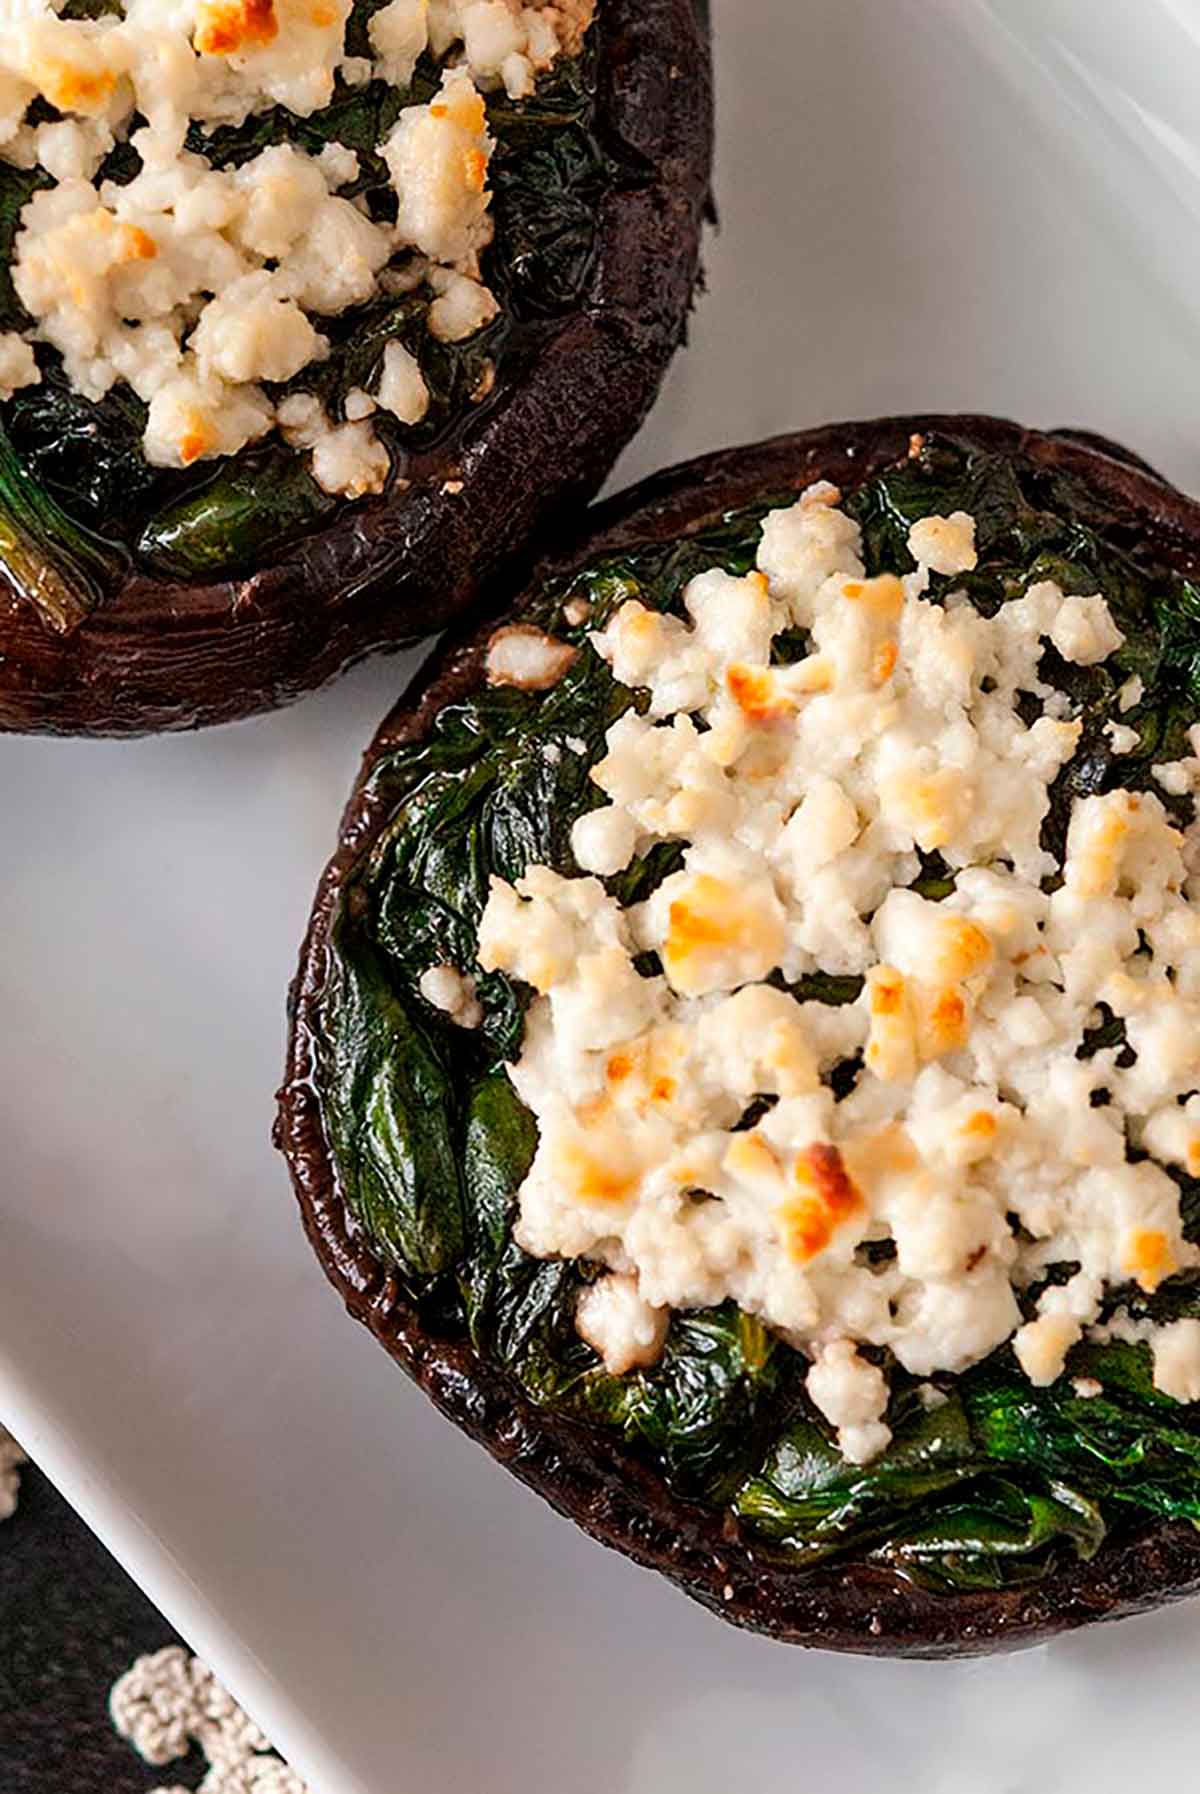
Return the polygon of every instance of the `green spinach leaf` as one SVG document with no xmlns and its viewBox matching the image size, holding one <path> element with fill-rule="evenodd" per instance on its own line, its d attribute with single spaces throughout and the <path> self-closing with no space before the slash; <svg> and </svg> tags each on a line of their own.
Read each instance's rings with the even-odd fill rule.
<svg viewBox="0 0 1200 1794">
<path fill-rule="evenodd" d="M 461 1259 L 466 1237 L 459 1160 L 454 1148 L 455 1112 L 445 1064 L 410 1009 L 393 996 L 378 958 L 361 940 L 339 954 L 336 1027 L 327 1040 L 326 1101 L 332 1141 L 347 1198 L 374 1239 L 416 1280 L 452 1269 Z"/>
</svg>

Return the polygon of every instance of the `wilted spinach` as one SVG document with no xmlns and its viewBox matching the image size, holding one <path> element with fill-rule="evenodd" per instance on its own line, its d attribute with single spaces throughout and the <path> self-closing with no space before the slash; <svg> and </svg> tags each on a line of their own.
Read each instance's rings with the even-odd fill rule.
<svg viewBox="0 0 1200 1794">
<path fill-rule="evenodd" d="M 95 403 L 71 390 L 57 353 L 42 345 L 37 351 L 44 382 L 18 392 L 0 411 L 0 554 L 11 581 L 58 631 L 70 630 L 115 586 L 131 556 L 157 575 L 206 580 L 250 569 L 277 547 L 321 525 L 340 507 L 310 477 L 302 459 L 277 442 L 184 471 L 150 468 L 141 450 L 146 407 L 124 386 Z M 578 59 L 555 64 L 526 103 L 488 96 L 489 122 L 497 144 L 491 167 L 495 240 L 483 256 L 483 276 L 501 303 L 499 319 L 463 344 L 442 344 L 426 329 L 430 290 L 374 300 L 322 325 L 333 353 L 275 392 L 313 391 L 337 419 L 352 388 L 371 384 L 389 339 L 399 339 L 418 357 L 432 400 L 428 416 L 416 427 L 376 420 L 397 465 L 467 429 L 523 371 L 551 320 L 578 304 L 593 261 L 600 199 L 611 186 L 637 177 L 602 143 L 596 131 L 593 54 L 587 49 Z M 277 108 L 234 127 L 190 131 L 187 146 L 222 167 L 238 166 L 273 144 L 290 142 L 313 154 L 338 141 L 360 155 L 361 175 L 344 193 L 363 200 L 378 220 L 395 216 L 395 198 L 377 148 L 406 106 L 427 101 L 439 85 L 441 71 L 425 56 L 404 93 L 376 81 L 358 89 L 339 83 L 330 106 L 306 119 Z M 21 209 L 49 176 L 0 163 L 0 331 L 29 326 L 10 276 Z M 113 150 L 98 178 L 126 182 L 140 167 L 136 152 L 124 142 Z M 350 50 L 366 53 L 366 21 L 380 0 L 357 0 L 347 31 Z M 63 16 L 88 19 L 119 11 L 117 0 L 68 0 Z"/>
<path fill-rule="evenodd" d="M 372 771 L 373 791 L 391 819 L 346 886 L 334 934 L 333 973 L 322 1011 L 321 1093 L 346 1196 L 434 1324 L 466 1330 L 479 1353 L 500 1365 L 533 1400 L 627 1440 L 687 1499 L 728 1508 L 740 1525 L 797 1565 L 850 1557 L 887 1564 L 937 1590 L 989 1589 L 1036 1579 L 1058 1560 L 1091 1557 L 1111 1531 L 1151 1515 L 1200 1520 L 1200 1423 L 1154 1390 L 1145 1346 L 1082 1346 L 1052 1389 L 1033 1389 L 1006 1348 L 933 1393 L 892 1367 L 891 1448 L 865 1469 L 848 1464 L 803 1390 L 805 1360 L 735 1308 L 675 1315 L 662 1361 L 622 1378 L 607 1374 L 573 1330 L 574 1304 L 593 1267 L 531 1259 L 512 1239 L 513 1207 L 536 1146 L 536 1128 L 504 1071 L 519 1050 L 528 992 L 498 974 L 478 979 L 483 1027 L 460 1031 L 418 995 L 421 972 L 446 960 L 469 972 L 490 874 L 513 878 L 535 861 L 571 874 L 570 825 L 599 799 L 588 777 L 612 721 L 636 696 L 616 684 L 585 640 L 627 597 L 671 609 L 694 574 L 714 566 L 742 572 L 752 565 L 765 505 L 721 518 L 685 540 L 627 551 L 539 593 L 526 618 L 578 643 L 582 652 L 562 682 L 542 697 L 490 689 L 440 714 L 427 740 L 385 756 Z M 1122 681 L 1138 670 L 1146 689 L 1124 717 L 1154 740 L 1154 750 L 1091 767 L 1092 788 L 1148 773 L 1147 757 L 1199 712 L 1200 606 L 1186 580 L 1140 566 L 1068 483 L 943 439 L 851 496 L 871 567 L 908 571 L 907 533 L 918 516 L 967 508 L 979 518 L 980 561 L 971 594 L 984 609 L 997 607 L 1043 576 L 1108 595 L 1127 638 L 1114 668 L 1069 669 L 1071 694 L 1089 717 L 1088 754 L 1095 756 Z M 1134 1317 L 1200 1316 L 1200 1277 L 1177 1276 L 1152 1296 L 1119 1292 Z M 623 903 L 639 901 L 678 865 L 678 848 L 664 842 L 607 884 Z M 813 975 L 792 988 L 801 1001 L 854 1002 L 862 981 Z M 1055 791 L 1050 835 L 1060 837 L 1081 769 L 1073 763 Z M 929 855 L 916 883 L 932 899 L 949 889 L 949 869 Z M 587 625 L 564 628 L 562 604 L 581 595 L 592 604 Z M 1180 1176 L 1188 1225 L 1200 1231 L 1200 1186 Z M 1123 1036 L 1101 1019 L 1081 1050 L 1119 1047 Z M 420 1191 L 421 1166 L 438 1187 Z"/>
</svg>

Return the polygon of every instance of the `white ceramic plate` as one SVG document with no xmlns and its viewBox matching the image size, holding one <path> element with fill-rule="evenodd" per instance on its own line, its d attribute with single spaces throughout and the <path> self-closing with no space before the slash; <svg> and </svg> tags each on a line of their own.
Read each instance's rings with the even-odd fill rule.
<svg viewBox="0 0 1200 1794">
<path fill-rule="evenodd" d="M 866 1663 L 801 1653 L 733 1633 L 654 1578 L 586 1541 L 438 1418 L 338 1304 L 305 1245 L 269 1132 L 282 1053 L 284 996 L 312 892 L 360 751 L 411 663 L 379 661 L 290 713 L 200 737 L 115 746 L 7 740 L 0 745 L 4 861 L 0 897 L 0 1412 L 106 1541 L 323 1794 L 693 1794 L 887 1785 L 932 1794 L 1069 1794 L 1128 1786 L 1159 1794 L 1190 1777 L 1200 1731 L 1193 1691 L 1200 1611 L 1195 1605 L 1011 1659 L 955 1667 Z M 722 233 L 708 245 L 709 289 L 664 400 L 623 466 L 631 477 L 693 452 L 823 420 L 900 409 L 975 408 L 1103 430 L 1126 440 L 1186 485 L 1200 486 L 1199 4 L 1181 0 L 717 0 Z"/>
</svg>

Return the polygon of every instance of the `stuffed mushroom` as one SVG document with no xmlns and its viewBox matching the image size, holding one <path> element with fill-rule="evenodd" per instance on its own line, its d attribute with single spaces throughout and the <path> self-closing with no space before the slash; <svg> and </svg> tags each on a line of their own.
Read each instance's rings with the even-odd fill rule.
<svg viewBox="0 0 1200 1794">
<path fill-rule="evenodd" d="M 296 986 L 279 1130 L 312 1243 L 343 1298 L 442 1409 L 561 1511 L 732 1621 L 793 1642 L 928 1656 L 995 1649 L 1170 1600 L 1200 1586 L 1200 823 L 1200 510 L 1124 452 L 1078 433 L 1038 434 L 993 419 L 936 417 L 837 426 L 692 462 L 605 505 L 531 573 L 517 603 L 444 650 L 378 734 L 318 896 Z"/>
<path fill-rule="evenodd" d="M 122 734 L 220 721 L 283 702 L 329 678 L 355 657 L 441 627 L 568 497 L 589 496 L 642 418 L 680 337 L 694 285 L 712 142 L 706 26 L 690 0 L 184 0 L 29 0 L 0 36 L 0 728 Z"/>
</svg>

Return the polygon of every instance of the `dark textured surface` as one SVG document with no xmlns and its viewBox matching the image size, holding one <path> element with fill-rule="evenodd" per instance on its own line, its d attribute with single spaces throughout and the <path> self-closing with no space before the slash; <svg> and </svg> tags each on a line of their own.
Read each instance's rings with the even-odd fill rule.
<svg viewBox="0 0 1200 1794">
<path fill-rule="evenodd" d="M 107 1705 L 110 1686 L 139 1655 L 181 1641 L 49 1483 L 33 1466 L 24 1466 L 18 1512 L 0 1525 L 0 1789 L 5 1794 L 135 1794 L 164 1785 L 196 1786 L 204 1766 L 199 1754 L 162 1770 L 147 1766 L 110 1726 Z"/>
<path fill-rule="evenodd" d="M 602 203 L 596 261 L 582 306 L 552 327 L 529 373 L 438 451 L 413 458 L 410 488 L 367 502 L 246 579 L 189 586 L 132 574 L 118 594 L 66 639 L 52 634 L 32 609 L 0 586 L 0 729 L 125 735 L 225 721 L 287 702 L 327 681 L 364 654 L 431 633 L 463 610 L 512 555 L 571 506 L 594 492 L 646 413 L 680 337 L 694 292 L 711 165 L 712 95 L 707 38 L 691 0 L 600 0 L 597 22 L 599 126 L 625 157 L 644 163 L 645 181 L 611 190 Z"/>
<path fill-rule="evenodd" d="M 1093 1621 L 1118 1618 L 1200 1590 L 1200 1534 L 1186 1525 L 1161 1525 L 1106 1548 L 1090 1563 L 1069 1565 L 1030 1589 L 950 1597 L 926 1593 L 889 1571 L 854 1564 L 804 1573 L 757 1539 L 742 1536 L 728 1516 L 685 1502 L 609 1435 L 535 1408 L 500 1370 L 477 1357 L 464 1337 L 437 1337 L 422 1328 L 342 1199 L 314 1086 L 314 1034 L 326 973 L 326 935 L 342 881 L 385 817 L 361 783 L 343 819 L 341 843 L 319 889 L 292 996 L 292 1031 L 278 1129 L 310 1239 L 352 1315 L 364 1322 L 441 1409 L 541 1495 L 598 1539 L 668 1576 L 689 1594 L 733 1622 L 792 1642 L 851 1651 L 939 1657 L 1016 1648 Z M 1148 556 L 1194 577 L 1200 562 L 1200 509 L 1122 449 L 1079 433 L 1042 434 L 1000 419 L 937 416 L 841 424 L 717 454 L 668 471 L 593 511 L 576 534 L 532 571 L 528 587 L 633 543 L 674 538 L 768 494 L 783 501 L 820 477 L 849 490 L 904 455 L 911 433 L 936 429 L 1080 477 L 1105 501 L 1114 530 L 1141 544 Z M 390 746 L 423 738 L 440 708 L 478 687 L 490 622 L 452 641 L 424 670 L 385 722 L 365 758 L 364 776 Z"/>
</svg>

